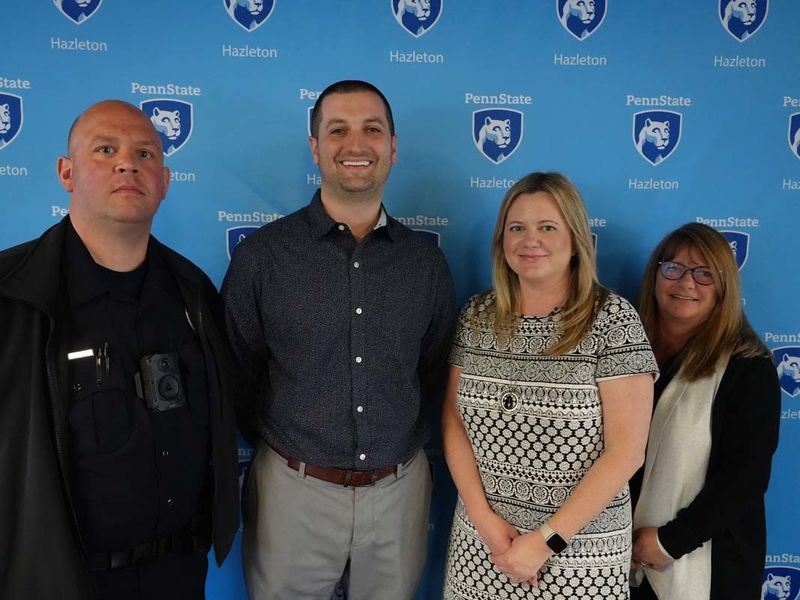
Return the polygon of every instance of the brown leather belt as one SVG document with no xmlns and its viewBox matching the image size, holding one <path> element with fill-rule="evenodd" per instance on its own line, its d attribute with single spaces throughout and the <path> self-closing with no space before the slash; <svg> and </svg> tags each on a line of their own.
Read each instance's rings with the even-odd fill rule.
<svg viewBox="0 0 800 600">
<path fill-rule="evenodd" d="M 363 470 L 349 470 L 330 467 L 320 467 L 306 463 L 304 473 L 309 476 L 331 483 L 348 487 L 358 487 L 369 486 L 386 477 L 396 473 L 398 469 L 397 465 L 380 469 L 367 471 Z M 300 471 L 301 461 L 287 456 L 273 447 L 276 453 L 287 461 L 287 465 L 296 471 Z M 408 459 L 402 466 L 408 465 L 412 459 Z"/>
</svg>

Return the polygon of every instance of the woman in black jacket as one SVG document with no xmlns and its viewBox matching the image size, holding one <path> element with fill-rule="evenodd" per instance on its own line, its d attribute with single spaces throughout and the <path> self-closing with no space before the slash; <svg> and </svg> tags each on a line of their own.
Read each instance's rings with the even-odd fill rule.
<svg viewBox="0 0 800 600">
<path fill-rule="evenodd" d="M 771 459 L 777 445 L 780 414 L 780 389 L 771 355 L 749 325 L 742 310 L 738 269 L 726 238 L 710 227 L 690 222 L 666 236 L 652 254 L 646 269 L 640 297 L 640 313 L 662 374 L 655 386 L 655 405 L 645 465 L 631 484 L 635 498 L 633 564 L 637 571 L 632 581 L 634 599 L 684 600 L 758 598 L 766 550 L 764 496 L 770 476 Z"/>
</svg>

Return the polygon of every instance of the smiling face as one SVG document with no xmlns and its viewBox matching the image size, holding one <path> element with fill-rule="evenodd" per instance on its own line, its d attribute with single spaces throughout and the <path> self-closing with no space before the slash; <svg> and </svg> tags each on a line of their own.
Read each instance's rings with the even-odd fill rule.
<svg viewBox="0 0 800 600">
<path fill-rule="evenodd" d="M 340 200 L 380 199 L 392 164 L 396 163 L 396 137 L 391 134 L 385 109 L 381 98 L 372 92 L 354 92 L 350 93 L 333 93 L 325 98 L 320 108 L 321 114 L 318 136 L 309 139 L 313 160 L 320 168 L 323 198 L 333 196 Z"/>
<path fill-rule="evenodd" d="M 574 253 L 571 233 L 564 216 L 552 195 L 546 192 L 520 194 L 513 202 L 508 211 L 503 232 L 503 248 L 506 261 L 509 266 L 518 276 L 521 289 L 554 289 L 566 292 L 569 286 L 571 268 L 570 263 Z"/>
<path fill-rule="evenodd" d="M 135 107 L 122 102 L 106 101 L 89 108 L 74 125 L 69 142 L 69 156 L 59 158 L 57 168 L 61 184 L 70 194 L 70 212 L 72 220 L 94 226 L 101 226 L 115 223 L 138 224 L 149 227 L 155 213 L 166 194 L 169 181 L 169 170 L 164 167 L 160 138 L 147 117 Z"/>
<path fill-rule="evenodd" d="M 690 331 L 694 331 L 708 319 L 717 303 L 717 284 L 705 285 L 699 285 L 688 271 L 679 280 L 670 280 L 663 277 L 660 272 L 656 273 L 655 296 L 658 307 L 659 320 L 663 323 L 670 322 Z M 699 267 L 708 267 L 708 263 L 694 246 L 685 245 L 679 247 L 671 261 L 690 268 Z"/>
</svg>

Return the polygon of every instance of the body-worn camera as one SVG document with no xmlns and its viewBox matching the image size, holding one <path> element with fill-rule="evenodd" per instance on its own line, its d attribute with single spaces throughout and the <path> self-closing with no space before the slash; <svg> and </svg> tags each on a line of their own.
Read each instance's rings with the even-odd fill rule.
<svg viewBox="0 0 800 600">
<path fill-rule="evenodd" d="M 186 399 L 180 373 L 179 360 L 176 353 L 151 354 L 140 359 L 140 372 L 135 376 L 138 397 L 143 398 L 150 410 L 156 412 L 162 412 L 185 406 Z"/>
</svg>

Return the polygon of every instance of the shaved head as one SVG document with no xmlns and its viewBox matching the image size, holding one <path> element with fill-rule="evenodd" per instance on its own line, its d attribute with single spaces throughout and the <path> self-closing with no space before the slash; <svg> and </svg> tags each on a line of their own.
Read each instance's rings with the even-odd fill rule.
<svg viewBox="0 0 800 600">
<path fill-rule="evenodd" d="M 67 141 L 67 151 L 68 155 L 72 154 L 73 148 L 73 141 L 76 131 L 80 129 L 81 122 L 89 115 L 96 112 L 101 112 L 110 108 L 117 108 L 124 112 L 137 113 L 155 130 L 146 114 L 133 104 L 121 100 L 113 99 L 109 99 L 95 103 L 81 113 L 73 122 L 69 130 Z M 159 140 L 160 144 L 160 136 L 156 135 Z"/>
</svg>

